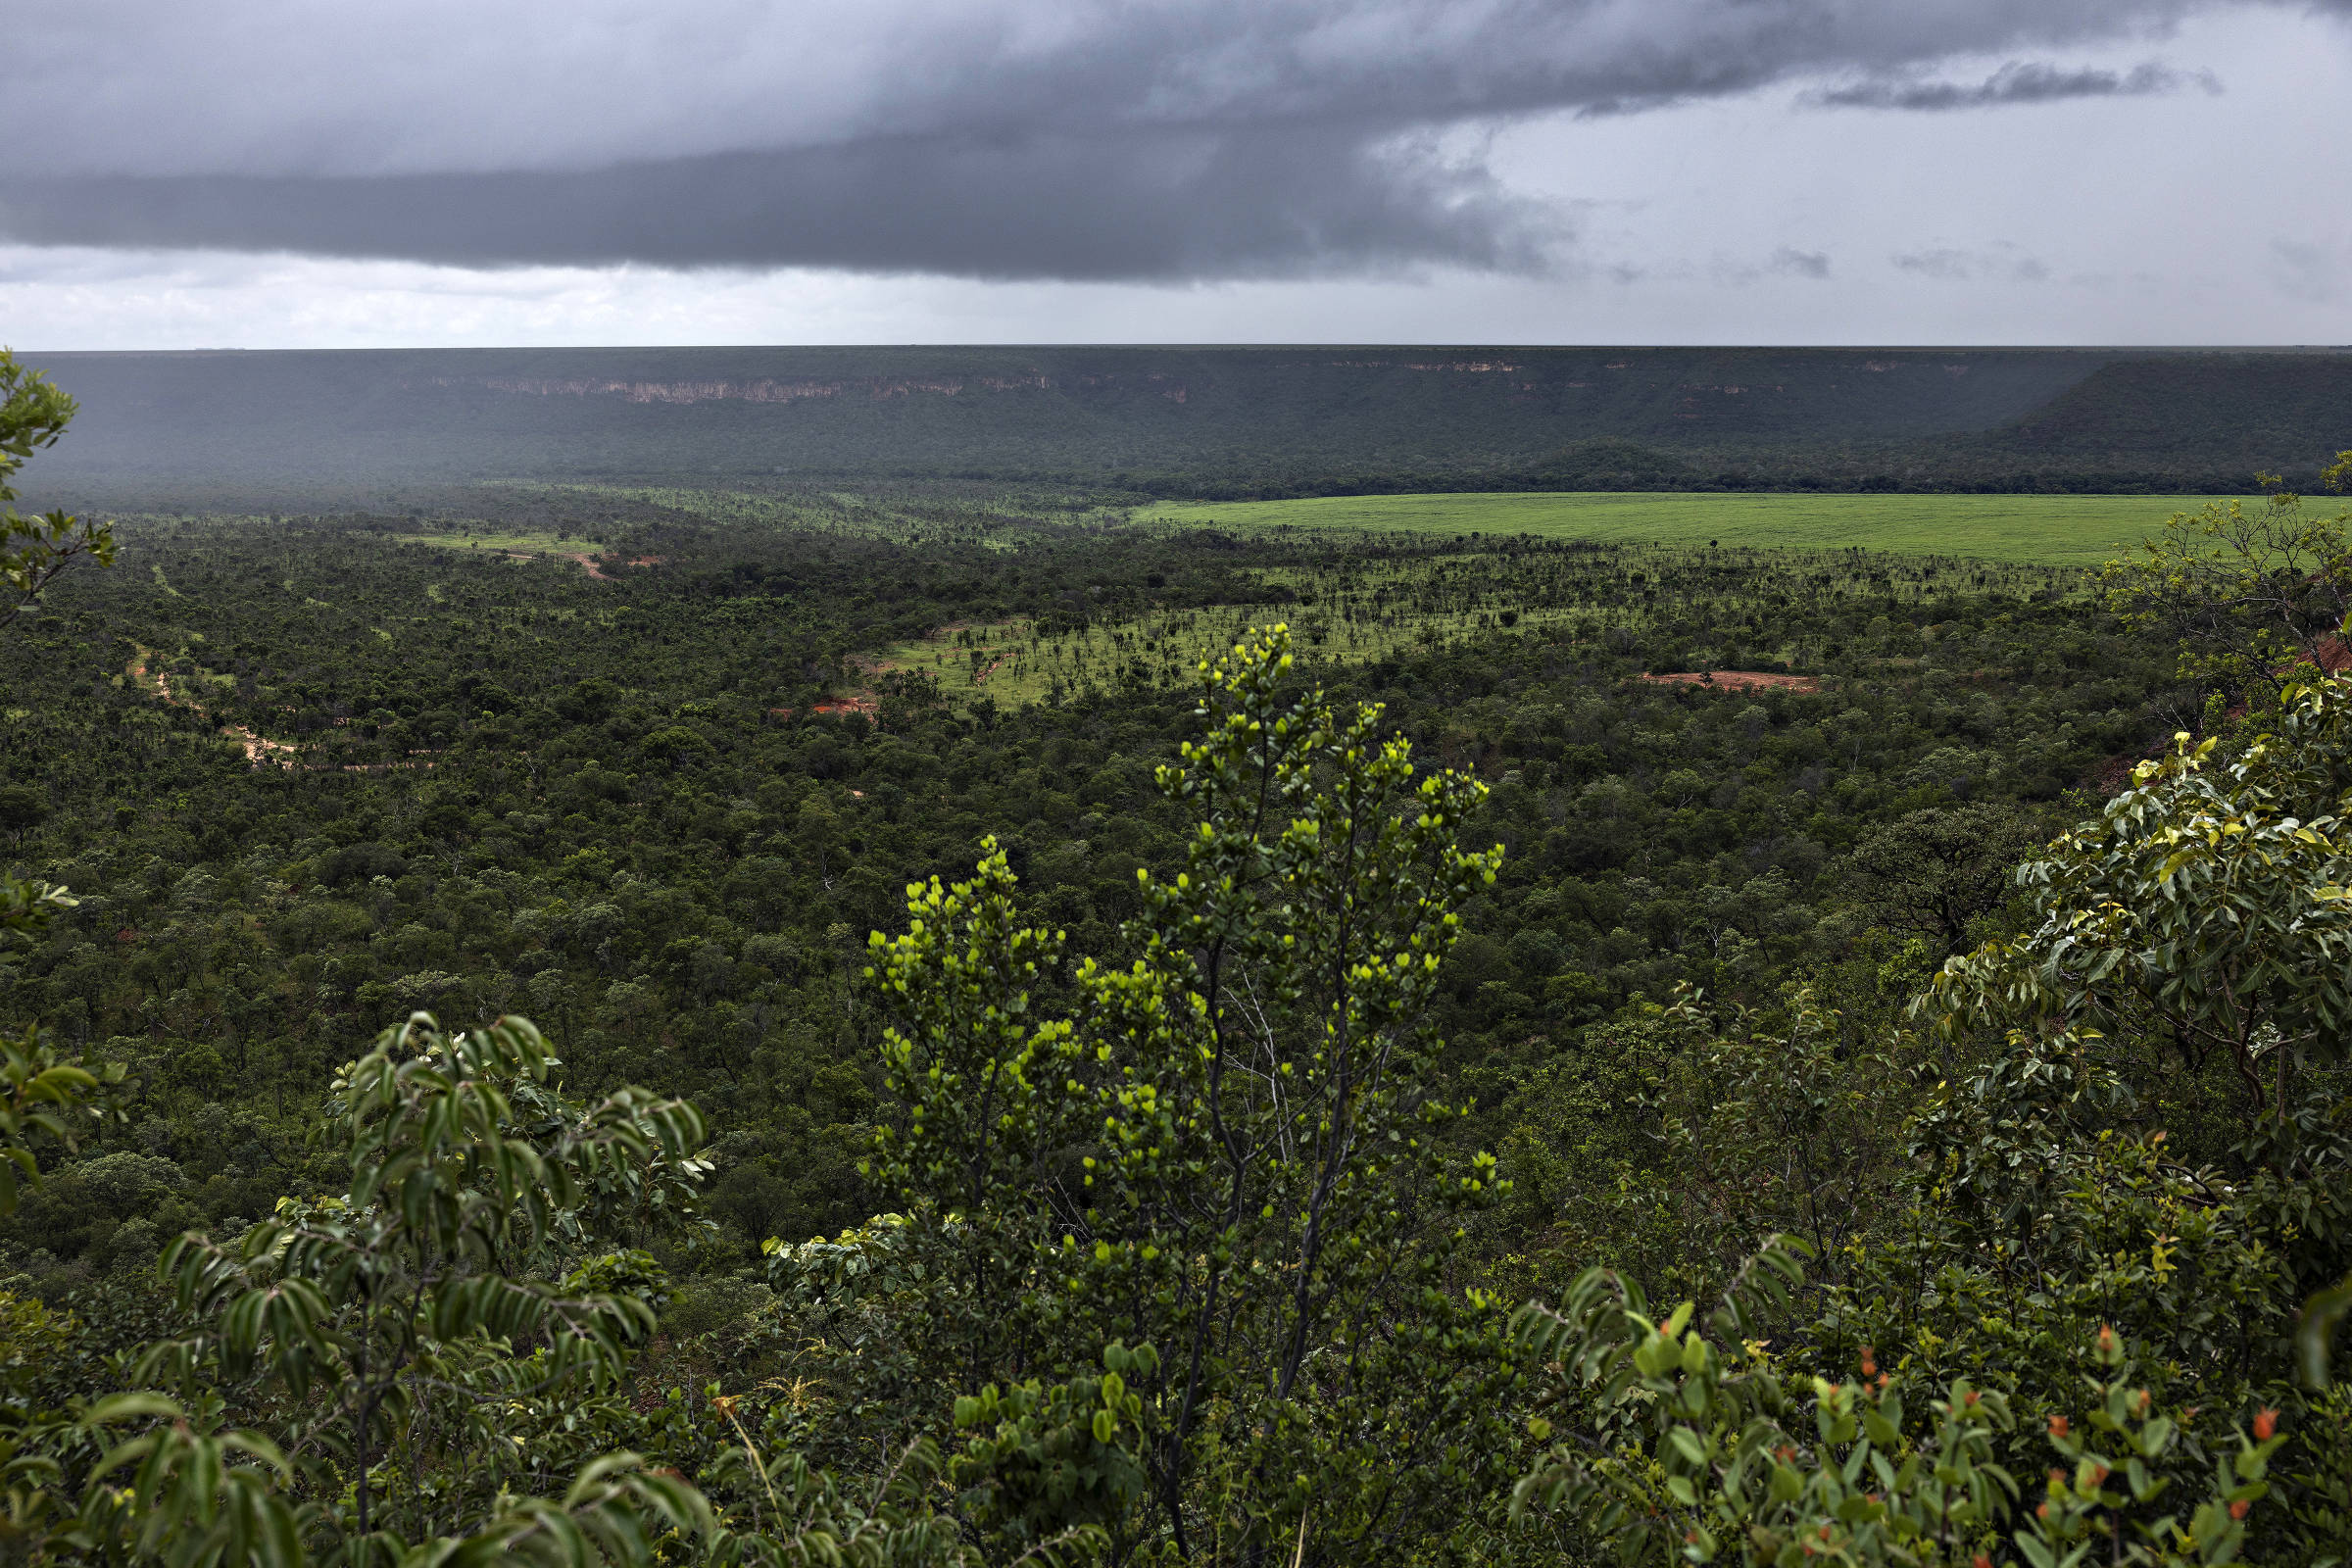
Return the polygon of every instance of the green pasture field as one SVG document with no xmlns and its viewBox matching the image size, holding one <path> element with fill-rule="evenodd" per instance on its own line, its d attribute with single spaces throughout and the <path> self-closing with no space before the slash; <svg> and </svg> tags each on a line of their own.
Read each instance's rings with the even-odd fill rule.
<svg viewBox="0 0 2352 1568">
<path fill-rule="evenodd" d="M 2177 512 L 2198 510 L 2212 497 L 1731 493 L 1485 493 L 1336 497 L 1250 503 L 1166 503 L 1136 511 L 1134 519 L 1243 530 L 1289 527 L 1328 530 L 1516 535 L 1689 547 L 1710 543 L 1780 549 L 1862 549 L 1912 556 L 1937 555 L 2061 566 L 2095 566 L 2132 551 Z"/>
</svg>

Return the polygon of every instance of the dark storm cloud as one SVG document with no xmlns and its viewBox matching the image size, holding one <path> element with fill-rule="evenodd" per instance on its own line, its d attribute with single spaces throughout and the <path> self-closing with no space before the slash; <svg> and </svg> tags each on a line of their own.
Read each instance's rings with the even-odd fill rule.
<svg viewBox="0 0 2352 1568">
<path fill-rule="evenodd" d="M 460 265 L 644 263 L 679 266 L 794 264 L 884 270 L 925 266 L 979 277 L 1162 278 L 1269 275 L 1433 261 L 1500 271 L 1536 271 L 1562 233 L 1549 213 L 1504 194 L 1482 169 L 1451 166 L 1425 148 L 1369 149 L 1348 135 L 1310 126 L 1297 133 L 1034 139 L 1015 146 L 924 139 L 778 153 L 730 153 L 580 172 L 321 177 L 106 177 L 0 184 L 0 226 L 46 241 L 101 246 L 207 246 L 402 256 Z"/>
<path fill-rule="evenodd" d="M 649 8 L 637 0 L 479 4 L 426 0 L 327 8 L 307 0 L 82 0 L 12 23 L 11 172 L 0 174 L 0 236 L 36 243 L 273 250 L 482 264 L 642 262 L 677 266 L 822 266 L 1013 277 L 1179 279 L 1379 271 L 1440 264 L 1524 272 L 1558 262 L 1572 237 L 1568 222 L 1502 188 L 1477 150 L 1485 131 L 1535 114 L 1627 112 L 1809 78 L 1853 78 L 1849 93 L 1944 91 L 1927 74 L 1953 58 L 2146 39 L 2213 0 L 865 0 L 858 7 L 721 0 Z M 2126 76 L 2021 66 L 1953 94 L 1989 104 L 2159 89 Z"/>
<path fill-rule="evenodd" d="M 2222 90 L 2218 79 L 2208 73 L 2185 74 L 2149 62 L 2125 73 L 2095 69 L 2067 70 L 2043 63 L 2010 63 L 1982 81 L 1970 83 L 1916 78 L 1877 79 L 1806 94 L 1803 101 L 1815 107 L 1942 111 L 2041 103 L 2083 98 L 2151 96 L 2176 92 L 2192 83 L 2213 94 Z"/>
</svg>

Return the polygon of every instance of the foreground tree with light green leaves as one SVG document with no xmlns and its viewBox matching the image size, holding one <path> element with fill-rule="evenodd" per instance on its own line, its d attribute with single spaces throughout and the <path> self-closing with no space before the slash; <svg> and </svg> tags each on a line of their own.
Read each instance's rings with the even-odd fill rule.
<svg viewBox="0 0 2352 1568">
<path fill-rule="evenodd" d="M 1124 1550 L 1207 1562 L 1253 1561 L 1278 1551 L 1319 1562 L 1408 1562 L 1442 1557 L 1485 1528 L 1515 1446 L 1503 1413 L 1516 1382 L 1499 1302 L 1448 1277 L 1460 1226 L 1495 1196 L 1494 1160 L 1450 1150 L 1429 1005 L 1464 902 L 1492 880 L 1501 852 L 1462 849 L 1462 822 L 1484 788 L 1454 771 L 1420 772 L 1371 705 L 1347 713 L 1292 681 L 1288 633 L 1277 625 L 1201 671 L 1203 735 L 1158 774 L 1162 790 L 1200 814 L 1183 868 L 1165 882 L 1139 872 L 1145 912 L 1128 926 L 1129 965 L 1079 964 L 1060 1008 L 1037 1002 L 1061 955 L 1059 935 L 1019 923 L 1006 859 L 993 848 L 972 881 L 910 887 L 908 931 L 875 943 L 874 980 L 901 1019 L 885 1044 L 892 1090 L 908 1109 L 877 1150 L 872 1174 L 906 1214 L 872 1239 L 904 1294 L 883 1353 L 861 1351 L 844 1373 L 858 1408 L 896 1408 L 916 1430 L 954 1388 L 1017 1388 L 1094 1373 L 1105 1347 L 1139 1346 L 1095 1432 L 1134 1455 L 1097 1516 Z M 830 1255 L 822 1249 L 778 1249 L 777 1280 L 791 1292 Z"/>
</svg>

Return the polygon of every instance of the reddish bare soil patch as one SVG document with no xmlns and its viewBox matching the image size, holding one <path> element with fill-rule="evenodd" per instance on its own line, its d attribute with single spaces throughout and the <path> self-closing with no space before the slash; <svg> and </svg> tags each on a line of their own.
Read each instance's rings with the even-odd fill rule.
<svg viewBox="0 0 2352 1568">
<path fill-rule="evenodd" d="M 2278 677 L 2309 679 L 2318 674 L 2340 675 L 2352 670 L 2352 649 L 2343 638 L 2330 634 L 2321 639 L 2310 653 L 2301 653 L 2273 668 Z M 2132 787 L 2132 772 L 2141 760 L 2162 760 L 2170 752 L 2169 742 L 2143 755 L 2120 755 L 2107 758 L 2085 779 L 2086 786 L 2108 798 Z M 2224 720 L 2231 723 L 2244 717 L 2251 706 L 2242 699 L 2225 710 Z"/>
<path fill-rule="evenodd" d="M 2315 661 L 2321 670 L 2332 674 L 2340 674 L 2352 668 L 2352 650 L 2341 637 L 2331 634 L 2320 639 L 2315 648 L 2316 661 L 2307 656 L 2300 655 L 2279 667 L 2278 673 L 2283 674 L 2293 669 L 2295 665 Z"/>
<path fill-rule="evenodd" d="M 664 558 L 652 555 L 626 559 L 606 558 L 587 552 L 562 553 L 562 558 L 576 562 L 585 569 L 590 577 L 600 580 L 614 580 L 613 574 L 604 569 L 605 564 L 635 566 L 650 566 L 660 564 Z"/>
<path fill-rule="evenodd" d="M 821 715 L 835 715 L 854 712 L 870 715 L 878 714 L 879 703 L 874 698 L 853 696 L 820 700 L 812 705 L 811 712 Z"/>
<path fill-rule="evenodd" d="M 2310 678 L 2316 674 L 2341 675 L 2352 670 L 2352 649 L 2343 638 L 2330 634 L 2321 639 L 2310 654 L 2301 653 L 2275 667 L 2272 673 L 2282 678 Z M 2133 769 L 2143 760 L 2162 760 L 2170 752 L 2169 742 L 2143 755 L 2117 755 L 2104 760 L 2086 776 L 2085 785 L 2105 797 L 2113 797 L 2132 787 Z M 2226 709 L 2223 719 L 2230 723 L 2242 718 L 2249 710 L 2249 704 L 2243 699 Z"/>
<path fill-rule="evenodd" d="M 1777 689 L 1804 692 L 1818 692 L 1823 688 L 1820 679 L 1814 676 L 1744 671 L 1681 672 L 1638 675 L 1636 679 L 1649 683 L 1691 685 L 1718 690 L 1738 692 Z"/>
</svg>

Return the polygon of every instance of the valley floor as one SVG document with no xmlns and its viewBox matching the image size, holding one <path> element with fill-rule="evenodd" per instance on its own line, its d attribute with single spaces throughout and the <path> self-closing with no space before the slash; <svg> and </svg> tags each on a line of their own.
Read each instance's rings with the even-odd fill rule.
<svg viewBox="0 0 2352 1568">
<path fill-rule="evenodd" d="M 2092 566 L 2131 551 L 2172 512 L 2195 510 L 2212 498 L 2131 495 L 1858 494 L 1558 492 L 1326 497 L 1254 503 L 1166 503 L 1138 512 L 1137 517 L 1242 531 L 1283 527 L 1471 536 L 1532 534 L 1542 538 L 1690 546 L 1710 543 L 1775 548 L 1862 549 L 1911 555 L 1942 555 L 2020 563 Z"/>
</svg>

